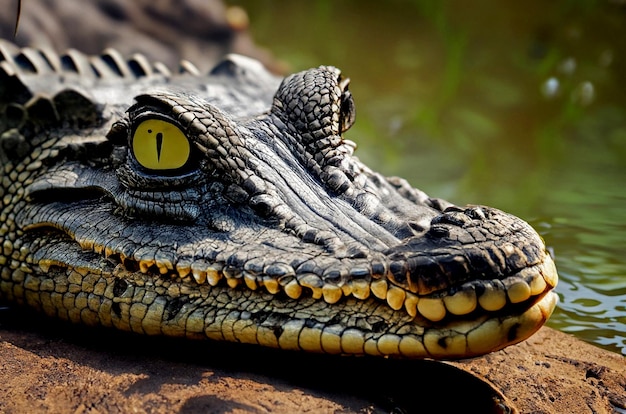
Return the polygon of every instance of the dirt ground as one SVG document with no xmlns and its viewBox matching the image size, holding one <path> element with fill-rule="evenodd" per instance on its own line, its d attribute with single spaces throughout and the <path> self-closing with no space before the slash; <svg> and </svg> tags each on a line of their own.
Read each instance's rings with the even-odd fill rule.
<svg viewBox="0 0 626 414">
<path fill-rule="evenodd" d="M 523 413 L 626 413 L 626 362 L 623 356 L 602 350 L 549 328 L 544 328 L 528 341 L 481 358 L 451 363 L 310 355 L 231 344 L 171 340 L 76 327 L 46 320 L 11 309 L 2 309 L 0 316 L 0 412 L 7 413 L 197 413 L 358 413 L 469 412 L 510 412 L 516 409 Z"/>
</svg>

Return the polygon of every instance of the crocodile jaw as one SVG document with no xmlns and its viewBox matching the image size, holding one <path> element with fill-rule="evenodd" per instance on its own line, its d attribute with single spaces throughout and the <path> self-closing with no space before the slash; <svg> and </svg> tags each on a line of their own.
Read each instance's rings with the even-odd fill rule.
<svg viewBox="0 0 626 414">
<path fill-rule="evenodd" d="M 39 268 L 26 276 L 22 300 L 37 307 L 49 316 L 92 326 L 104 326 L 142 334 L 229 341 L 260 345 L 288 350 L 350 355 L 373 355 L 410 358 L 456 359 L 473 357 L 498 350 L 526 339 L 542 326 L 552 313 L 558 299 L 555 293 L 547 290 L 536 298 L 534 303 L 506 312 L 479 315 L 468 319 L 448 319 L 437 322 L 393 310 L 373 297 L 364 300 L 348 297 L 332 305 L 304 294 L 296 302 L 282 294 L 231 286 L 227 283 L 197 284 L 192 277 L 165 277 L 143 272 L 130 272 L 100 255 L 82 250 L 75 244 L 66 244 L 58 240 L 49 251 L 60 251 L 57 247 L 63 246 L 62 254 L 72 265 L 62 263 L 58 260 L 41 259 Z M 556 274 L 552 260 L 548 256 L 541 266 L 548 280 Z"/>
</svg>

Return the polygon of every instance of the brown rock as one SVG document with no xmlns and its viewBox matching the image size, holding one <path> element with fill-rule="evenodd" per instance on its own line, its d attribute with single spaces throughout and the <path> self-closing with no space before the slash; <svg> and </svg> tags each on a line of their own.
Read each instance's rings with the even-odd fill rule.
<svg viewBox="0 0 626 414">
<path fill-rule="evenodd" d="M 468 412 L 502 412 L 503 406 L 515 407 L 524 413 L 610 413 L 626 407 L 626 365 L 623 357 L 584 343 L 568 335 L 546 328 L 526 342 L 480 358 L 448 364 L 436 362 L 340 357 L 287 352 L 234 344 L 173 340 L 76 327 L 22 315 L 18 310 L 5 310 L 0 313 L 0 412 L 102 413 L 107 412 L 144 412 L 159 413 L 182 412 L 265 412 L 282 413 L 305 412 L 367 413 L 374 412 Z M 491 383 L 507 397 L 502 398 L 491 387 Z"/>
</svg>

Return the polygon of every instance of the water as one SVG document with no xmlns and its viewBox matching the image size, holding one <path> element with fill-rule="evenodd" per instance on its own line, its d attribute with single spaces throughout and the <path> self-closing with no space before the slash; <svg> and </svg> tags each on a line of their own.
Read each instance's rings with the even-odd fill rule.
<svg viewBox="0 0 626 414">
<path fill-rule="evenodd" d="M 385 174 L 402 176 L 429 194 L 459 203 L 488 204 L 525 218 L 539 230 L 555 256 L 560 275 L 560 305 L 548 324 L 605 348 L 626 355 L 626 189 L 626 43 L 622 34 L 626 23 L 626 5 L 620 1 L 586 1 L 472 2 L 388 1 L 353 1 L 280 2 L 246 0 L 228 2 L 247 9 L 255 40 L 285 62 L 285 70 L 294 71 L 326 64 L 337 66 L 352 79 L 351 89 L 356 101 L 357 123 L 346 135 L 360 146 L 356 154 L 368 165 Z"/>
</svg>

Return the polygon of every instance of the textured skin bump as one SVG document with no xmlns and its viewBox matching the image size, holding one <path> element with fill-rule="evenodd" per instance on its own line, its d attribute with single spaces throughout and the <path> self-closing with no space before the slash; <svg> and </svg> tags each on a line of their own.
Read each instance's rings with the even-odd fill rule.
<svg viewBox="0 0 626 414">
<path fill-rule="evenodd" d="M 337 68 L 324 66 L 279 79 L 269 74 L 257 61 L 232 55 L 206 75 L 186 61 L 177 75 L 137 55 L 128 60 L 112 49 L 92 58 L 73 50 L 59 56 L 51 52 L 22 49 L 2 41 L 0 55 L 0 299 L 16 306 L 28 306 L 55 318 L 146 334 L 252 343 L 289 350 L 418 358 L 463 358 L 494 351 L 527 338 L 545 322 L 555 305 L 556 269 L 540 237 L 528 224 L 513 216 L 487 206 L 458 206 L 430 197 L 400 178 L 386 178 L 361 163 L 354 155 L 355 144 L 342 136 L 355 121 L 355 107 L 348 81 Z M 175 162 L 161 165 L 161 158 L 173 157 Z M 176 131 L 173 142 L 163 131 Z M 186 148 L 172 150 L 171 142 Z"/>
</svg>

